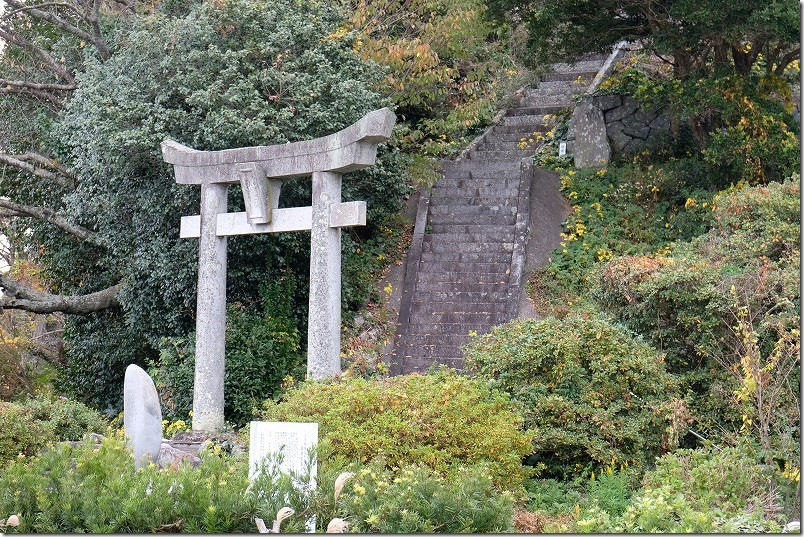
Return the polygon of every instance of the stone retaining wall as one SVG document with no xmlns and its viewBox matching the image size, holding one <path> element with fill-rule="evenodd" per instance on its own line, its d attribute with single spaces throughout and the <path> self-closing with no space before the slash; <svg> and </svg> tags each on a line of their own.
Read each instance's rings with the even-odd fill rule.
<svg viewBox="0 0 804 537">
<path fill-rule="evenodd" d="M 573 152 L 575 167 L 596 166 L 605 166 L 611 158 L 634 156 L 647 146 L 671 133 L 669 119 L 659 110 L 647 109 L 630 96 L 613 95 L 585 96 L 576 104 L 568 133 L 569 149 Z"/>
</svg>

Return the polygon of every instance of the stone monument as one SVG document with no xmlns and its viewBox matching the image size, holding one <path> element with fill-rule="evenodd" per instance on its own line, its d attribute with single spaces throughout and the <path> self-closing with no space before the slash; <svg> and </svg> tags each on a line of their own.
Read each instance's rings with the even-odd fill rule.
<svg viewBox="0 0 804 537">
<path fill-rule="evenodd" d="M 318 443 L 318 423 L 276 422 L 252 421 L 250 425 L 249 458 L 249 479 L 253 480 L 264 464 L 267 471 L 294 475 L 298 480 L 295 486 L 303 493 L 310 493 L 316 488 L 317 461 L 311 457 Z M 315 532 L 315 515 L 306 521 L 306 528 L 309 533 Z M 305 477 L 309 477 L 307 483 L 300 480 Z M 280 455 L 278 459 L 272 456 Z"/>
<path fill-rule="evenodd" d="M 223 427 L 226 297 L 227 237 L 245 234 L 311 230 L 311 256 L 308 334 L 308 376 L 317 379 L 340 373 L 341 227 L 365 225 L 366 206 L 364 201 L 341 203 L 341 174 L 374 165 L 378 144 L 389 139 L 395 122 L 395 114 L 384 108 L 369 113 L 357 122 L 336 133 L 316 139 L 278 145 L 249 147 L 216 151 L 198 151 L 169 140 L 162 142 L 163 159 L 174 166 L 177 184 L 201 184 L 201 215 L 182 217 L 180 234 L 182 238 L 200 237 L 196 335 L 196 353 L 192 429 L 212 432 Z M 312 175 L 312 207 L 278 208 L 282 180 Z M 236 183 L 241 184 L 246 212 L 227 214 L 227 186 Z"/>
<path fill-rule="evenodd" d="M 124 429 L 134 453 L 135 467 L 139 468 L 147 464 L 149 459 L 158 464 L 162 443 L 162 418 L 160 402 L 153 380 L 143 369 L 131 363 L 126 370 L 124 380 Z"/>
</svg>

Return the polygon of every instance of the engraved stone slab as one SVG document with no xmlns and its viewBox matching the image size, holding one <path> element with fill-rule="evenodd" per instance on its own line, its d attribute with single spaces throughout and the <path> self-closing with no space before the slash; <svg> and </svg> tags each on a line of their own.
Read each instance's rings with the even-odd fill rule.
<svg viewBox="0 0 804 537">
<path fill-rule="evenodd" d="M 268 471 L 277 470 L 283 473 L 293 473 L 303 478 L 309 469 L 309 482 L 301 484 L 301 488 L 308 493 L 316 488 L 317 463 L 314 459 L 310 465 L 310 453 L 317 446 L 318 438 L 318 423 L 271 422 L 253 421 L 250 424 L 249 458 L 249 479 L 254 479 L 262 465 L 266 463 Z M 306 521 L 307 532 L 315 532 L 315 517 Z M 282 453 L 282 458 L 277 467 L 274 459 L 265 460 L 268 455 Z"/>
<path fill-rule="evenodd" d="M 162 441 L 162 417 L 159 399 L 153 380 L 143 369 L 136 365 L 132 364 L 127 367 L 124 380 L 124 430 L 133 449 L 136 469 L 146 465 L 149 459 L 158 464 Z"/>
</svg>

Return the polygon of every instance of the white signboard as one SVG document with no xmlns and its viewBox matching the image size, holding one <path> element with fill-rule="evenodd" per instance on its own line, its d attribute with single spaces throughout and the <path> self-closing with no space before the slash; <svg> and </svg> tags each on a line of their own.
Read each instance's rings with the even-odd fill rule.
<svg viewBox="0 0 804 537">
<path fill-rule="evenodd" d="M 558 155 L 561 156 L 565 156 L 566 154 L 567 147 L 567 143 L 566 141 L 563 141 L 559 142 L 559 150 Z"/>
<path fill-rule="evenodd" d="M 312 491 L 316 485 L 317 463 L 309 464 L 311 450 L 317 446 L 318 434 L 318 423 L 271 422 L 253 421 L 250 424 L 249 465 L 249 479 L 253 479 L 264 462 L 265 458 L 272 454 L 282 453 L 281 461 L 278 466 L 279 472 L 288 474 L 292 472 L 301 478 L 309 471 L 310 482 L 302 486 L 308 491 Z M 315 518 L 307 521 L 307 532 L 315 532 Z M 276 459 L 268 458 L 268 464 L 276 464 Z M 269 471 L 278 468 L 268 467 Z"/>
</svg>

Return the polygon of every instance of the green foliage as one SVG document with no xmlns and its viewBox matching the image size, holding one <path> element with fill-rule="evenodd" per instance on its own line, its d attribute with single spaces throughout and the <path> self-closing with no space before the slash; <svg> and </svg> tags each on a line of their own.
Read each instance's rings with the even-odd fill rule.
<svg viewBox="0 0 804 537">
<path fill-rule="evenodd" d="M 757 436 L 769 461 L 774 457 L 792 462 L 798 459 L 799 403 L 800 246 L 799 180 L 797 176 L 786 182 L 751 188 L 737 188 L 713 198 L 713 229 L 688 243 L 680 243 L 663 256 L 635 256 L 613 259 L 598 272 L 599 279 L 593 295 L 607 311 L 666 351 L 668 368 L 684 377 L 684 386 L 693 394 L 692 407 L 700 431 L 708 438 L 728 438 L 740 428 Z"/>
<path fill-rule="evenodd" d="M 583 513 L 576 523 L 580 532 L 617 532 L 640 533 L 662 532 L 731 533 L 779 531 L 778 505 L 775 500 L 770 475 L 757 464 L 754 453 L 744 447 L 710 448 L 694 450 L 680 450 L 657 459 L 656 469 L 646 473 L 642 490 L 637 493 L 623 514 L 605 512 L 600 509 L 591 509 Z"/>
<path fill-rule="evenodd" d="M 21 456 L 31 455 L 35 453 L 53 439 L 53 431 L 47 424 L 32 418 L 32 411 L 13 403 L 5 402 L 0 402 L 0 465 Z"/>
<path fill-rule="evenodd" d="M 526 481 L 524 486 L 527 492 L 529 510 L 555 515 L 572 512 L 575 506 L 581 503 L 581 493 L 570 483 L 550 478 L 534 478 Z"/>
<path fill-rule="evenodd" d="M 21 456 L 30 456 L 35 454 L 41 449 L 54 442 L 66 440 L 80 440 L 85 434 L 90 432 L 101 433 L 106 431 L 108 424 L 99 413 L 79 402 L 63 398 L 52 398 L 44 394 L 16 403 L 0 402 L 0 465 Z"/>
<path fill-rule="evenodd" d="M 104 417 L 95 410 L 78 401 L 72 400 L 65 397 L 57 397 L 45 395 L 39 395 L 18 403 L 27 412 L 31 419 L 41 422 L 51 431 L 55 440 L 81 440 L 86 433 L 92 432 L 101 434 L 106 432 L 108 424 Z"/>
<path fill-rule="evenodd" d="M 558 0 L 535 1 L 529 0 L 487 0 L 493 12 L 526 23 L 528 32 L 528 47 L 526 56 L 531 64 L 539 64 L 578 58 L 586 52 L 609 52 L 619 41 L 638 42 L 650 51 L 670 58 L 677 78 L 682 79 L 696 72 L 703 78 L 715 72 L 730 71 L 746 75 L 755 63 L 764 61 L 769 72 L 782 70 L 800 56 L 796 49 L 800 38 L 798 12 L 794 4 L 780 0 L 763 1 L 749 0 L 724 4 L 715 0 L 692 2 L 675 2 L 656 6 L 633 0 L 584 0 L 568 9 L 566 4 Z"/>
<path fill-rule="evenodd" d="M 246 460 L 236 459 L 215 449 L 201 451 L 201 466 L 180 465 L 177 469 L 162 470 L 152 464 L 135 471 L 133 457 L 122 436 L 118 435 L 104 439 L 98 449 L 88 443 L 72 448 L 62 443 L 36 457 L 20 459 L 8 467 L 0 477 L 0 512 L 19 513 L 21 523 L 15 530 L 24 533 L 133 533 L 170 532 L 208 533 L 253 532 L 255 516 L 271 521 L 287 499 L 298 496 L 289 477 L 266 473 L 256 480 L 250 490 Z M 283 526 L 283 530 L 300 531 L 304 522 L 290 520 Z M 302 505 L 293 503 L 301 511 Z"/>
<path fill-rule="evenodd" d="M 494 28 L 488 20 L 483 0 L 415 0 L 402 3 L 386 0 L 367 1 L 341 0 L 348 15 L 346 25 L 333 35 L 339 38 L 350 37 L 349 28 L 358 36 L 355 47 L 363 57 L 385 67 L 385 75 L 378 89 L 393 100 L 404 123 L 398 129 L 396 143 L 429 156 L 451 156 L 468 143 L 478 130 L 491 122 L 501 95 L 515 89 L 520 72 L 506 50 L 511 38 L 506 28 Z"/>
<path fill-rule="evenodd" d="M 737 181 L 755 184 L 781 180 L 800 168 L 800 127 L 791 115 L 796 105 L 790 83 L 780 74 L 769 74 L 756 67 L 746 76 L 734 74 L 714 76 L 695 77 L 679 80 L 645 72 L 656 69 L 638 62 L 626 66 L 600 86 L 602 91 L 629 94 L 646 105 L 664 112 L 694 138 L 695 145 L 707 170 L 709 183 L 720 188 Z M 677 138 L 676 144 L 683 146 L 682 139 Z"/>
<path fill-rule="evenodd" d="M 664 165 L 643 164 L 639 163 L 599 170 L 587 169 L 564 171 L 561 176 L 561 191 L 572 206 L 565 222 L 560 245 L 551 255 L 551 263 L 547 270 L 569 293 L 582 294 L 589 286 L 591 269 L 597 265 L 619 255 L 630 255 L 651 253 L 662 250 L 673 242 L 690 238 L 705 231 L 710 218 L 706 192 L 695 185 L 694 178 L 680 174 L 683 170 L 674 159 Z M 695 208 L 685 206 L 686 202 L 693 195 L 700 200 Z"/>
<path fill-rule="evenodd" d="M 488 469 L 482 465 L 467 466 L 447 479 L 427 467 L 404 465 L 396 470 L 390 470 L 380 461 L 353 469 L 354 475 L 346 484 L 338 504 L 339 515 L 350 522 L 349 531 L 357 533 L 497 533 L 511 531 L 513 517 L 513 502 L 511 496 L 494 490 Z"/>
<path fill-rule="evenodd" d="M 198 213 L 199 188 L 176 185 L 171 168 L 162 161 L 159 143 L 167 137 L 201 150 L 281 143 L 327 135 L 352 123 L 366 113 L 389 103 L 371 88 L 380 77 L 378 66 L 362 61 L 354 49 L 354 36 L 336 39 L 330 35 L 342 22 L 329 6 L 313 1 L 272 4 L 243 0 L 187 6 L 177 15 L 158 13 L 121 20 L 111 41 L 112 57 L 103 63 L 88 57 L 78 77 L 80 84 L 59 120 L 51 144 L 78 175 L 75 190 L 32 191 L 24 182 L 7 185 L 14 200 L 46 204 L 71 221 L 96 230 L 101 247 L 78 242 L 47 227 L 35 226 L 35 240 L 42 244 L 47 272 L 57 291 L 66 293 L 95 291 L 123 280 L 120 308 L 69 321 L 65 334 L 70 365 L 60 382 L 76 396 L 114 413 L 120 408 L 123 370 L 131 362 L 143 364 L 156 359 L 159 342 L 165 337 L 185 337 L 192 328 L 197 272 L 197 242 L 178 238 L 178 217 Z M 309 237 L 306 233 L 241 237 L 229 241 L 228 298 L 249 308 L 259 302 L 258 287 L 288 267 L 297 281 L 292 312 L 299 330 L 306 326 Z M 349 175 L 344 180 L 343 200 L 366 199 L 370 226 L 350 238 L 356 244 L 375 239 L 376 226 L 387 225 L 387 216 L 397 211 L 408 188 L 399 175 L 403 165 L 401 155 L 383 149 L 374 169 Z M 350 308 L 366 296 L 364 270 L 346 271 L 343 297 Z M 280 202 L 283 207 L 309 205 L 310 181 L 287 181 Z M 229 192 L 230 211 L 243 210 L 238 186 Z M 354 254 L 347 249 L 343 254 L 347 263 Z"/>
<path fill-rule="evenodd" d="M 561 477 L 586 474 L 610 464 L 645 464 L 663 448 L 672 448 L 672 424 L 668 423 L 676 387 L 673 377 L 665 372 L 659 353 L 626 330 L 601 318 L 571 314 L 563 319 L 519 320 L 497 327 L 488 334 L 476 338 L 468 345 L 465 353 L 467 366 L 481 378 L 488 379 L 493 387 L 507 392 L 521 407 L 526 426 L 534 429 L 533 455 L 528 460 L 545 468 L 545 475 Z"/>
<path fill-rule="evenodd" d="M 388 465 L 418 464 L 427 466 L 442 474 L 454 472 L 457 467 L 483 462 L 489 464 L 489 472 L 495 485 L 517 490 L 529 470 L 521 466 L 521 458 L 530 452 L 531 434 L 521 431 L 522 419 L 515 412 L 507 395 L 490 389 L 483 381 L 466 378 L 446 369 L 431 374 L 399 376 L 381 380 L 355 378 L 326 383 L 306 382 L 285 394 L 284 400 L 278 403 L 267 401 L 261 414 L 261 419 L 281 421 L 318 421 L 321 441 L 328 444 L 335 455 L 367 462 L 378 456 L 384 457 Z"/>
<path fill-rule="evenodd" d="M 294 281 L 290 273 L 275 275 L 275 279 L 262 288 L 262 312 L 249 312 L 240 304 L 229 305 L 226 340 L 226 367 L 224 379 L 224 411 L 227 421 L 242 427 L 253 418 L 255 410 L 263 399 L 278 396 L 283 380 L 287 376 L 303 376 L 303 360 L 299 350 L 300 335 L 291 316 Z M 192 408 L 195 356 L 195 340 L 193 332 L 188 339 L 166 339 L 161 347 L 160 360 L 150 369 L 162 401 L 163 415 L 170 420 L 185 419 Z"/>
</svg>

